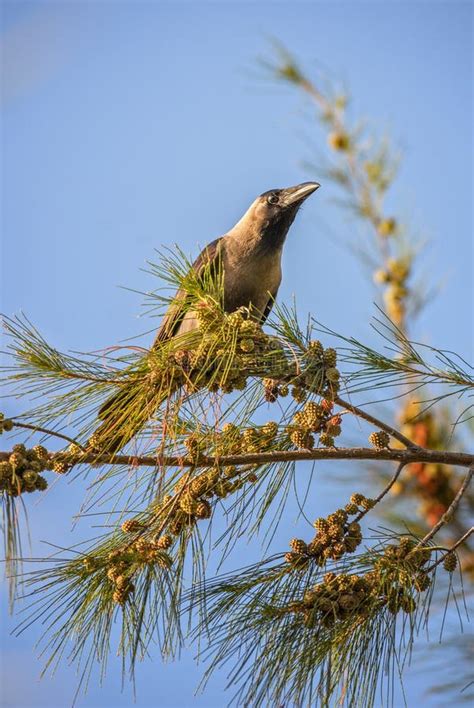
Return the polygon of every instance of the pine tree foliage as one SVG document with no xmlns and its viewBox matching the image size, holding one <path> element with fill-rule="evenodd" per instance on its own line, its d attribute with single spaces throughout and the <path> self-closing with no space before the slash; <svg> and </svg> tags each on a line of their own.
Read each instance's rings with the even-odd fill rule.
<svg viewBox="0 0 474 708">
<path fill-rule="evenodd" d="M 153 319 L 175 305 L 199 319 L 199 329 L 147 349 L 131 344 L 89 354 L 58 352 L 25 317 L 4 318 L 8 359 L 2 375 L 9 394 L 24 406 L 20 415 L 0 419 L 5 446 L 0 455 L 0 485 L 7 568 L 12 601 L 21 598 L 18 634 L 37 621 L 43 626 L 42 654 L 47 671 L 68 659 L 79 666 L 79 688 L 86 689 L 97 666 L 103 677 L 112 651 L 120 654 L 125 675 L 133 679 L 136 662 L 159 650 L 164 658 L 177 657 L 186 641 L 193 641 L 207 666 L 205 680 L 222 665 L 229 667 L 229 687 L 236 705 L 329 705 L 366 706 L 391 704 L 418 635 L 429 630 L 432 603 L 450 602 L 462 613 L 459 563 L 473 530 L 468 528 L 474 458 L 432 421 L 446 399 L 461 398 L 465 404 L 455 423 L 468 421 L 474 383 L 472 366 L 455 354 L 414 341 L 407 331 L 425 296 L 413 280 L 416 252 L 397 218 L 386 214 L 384 198 L 396 174 L 398 158 L 386 140 L 366 142 L 366 127 L 347 123 L 347 95 L 314 86 L 289 55 L 282 53 L 279 65 L 268 65 L 277 78 L 303 90 L 319 106 L 332 159 L 325 172 L 342 190 L 341 204 L 371 228 L 379 253 L 375 281 L 382 289 L 382 305 L 373 321 L 375 343 L 366 344 L 313 320 L 301 324 L 295 307 L 276 304 L 263 329 L 246 308 L 227 314 L 223 308 L 223 274 L 220 266 L 197 273 L 180 249 L 163 253 L 148 268 L 158 287 L 145 295 L 145 312 Z M 43 494 L 54 477 L 88 486 L 79 516 L 101 521 L 101 534 L 69 549 L 57 543 L 48 558 L 23 559 L 19 520 L 32 495 Z M 343 504 L 325 517 L 314 519 L 306 499 L 308 487 L 317 483 L 301 462 L 341 458 L 349 469 L 355 460 L 368 460 L 378 471 L 370 498 L 345 486 Z M 427 489 L 443 490 L 443 506 L 428 528 L 375 528 L 387 503 L 415 470 Z M 295 495 L 307 530 L 275 554 L 272 540 Z M 259 562 L 221 575 L 220 568 L 244 540 L 265 548 Z M 375 402 L 388 398 L 403 402 L 403 425 L 380 417 Z M 114 411 L 114 428 L 104 433 L 97 415 L 107 400 Z M 110 434 L 131 441 L 119 452 L 111 449 Z M 351 419 L 364 431 L 355 448 L 351 443 Z"/>
<path fill-rule="evenodd" d="M 14 547 L 18 532 L 11 509 L 29 492 L 44 492 L 46 475 L 87 471 L 96 474 L 87 503 L 87 513 L 98 509 L 106 521 L 106 533 L 82 546 L 59 550 L 20 578 L 20 594 L 27 600 L 18 632 L 39 620 L 45 626 L 44 649 L 47 667 L 55 666 L 63 656 L 79 664 L 82 685 L 87 685 L 94 665 L 105 671 L 117 620 L 121 628 L 116 649 L 123 658 L 124 670 L 133 676 L 135 662 L 146 657 L 151 643 L 156 643 L 165 657 L 178 655 L 184 640 L 183 616 L 189 615 L 189 627 L 210 660 L 210 670 L 227 661 L 235 662 L 230 681 L 241 704 L 263 705 L 270 701 L 312 702 L 344 694 L 349 705 L 372 704 L 381 685 L 390 695 L 395 668 L 401 666 L 419 628 L 426 621 L 437 568 L 442 561 L 447 572 L 455 570 L 445 549 L 418 538 L 385 539 L 369 546 L 359 523 L 382 499 L 404 468 L 400 465 L 394 478 L 375 500 L 354 492 L 347 504 L 324 519 L 316 519 L 313 539 L 293 539 L 287 553 L 238 572 L 237 576 L 207 578 L 208 549 L 226 558 L 244 534 L 248 538 L 277 527 L 295 482 L 297 461 L 284 459 L 292 450 L 306 458 L 325 450 L 337 451 L 347 415 L 367 415 L 340 399 L 359 374 L 339 369 L 337 351 L 314 338 L 314 325 L 300 326 L 295 311 L 279 306 L 264 331 L 244 310 L 229 314 L 223 312 L 220 278 L 187 279 L 188 261 L 165 258 L 156 271 L 186 292 L 186 306 L 199 313 L 202 328 L 196 333 L 152 351 L 116 351 L 105 358 L 56 352 L 26 320 L 6 320 L 11 358 L 5 377 L 19 399 L 41 396 L 40 401 L 5 427 L 28 425 L 63 436 L 66 411 L 69 446 L 52 454 L 42 446 L 16 445 L 1 464 L 8 553 L 16 559 Z M 141 401 L 160 401 L 132 443 L 133 455 L 112 455 L 93 433 L 97 405 L 113 391 L 132 384 Z M 382 429 L 369 436 L 375 454 L 396 454 L 382 420 Z M 213 539 L 211 521 L 221 506 L 227 511 L 226 533 Z M 124 425 L 139 415 L 135 396 L 122 400 Z M 353 346 L 350 363 L 368 368 L 366 348 Z M 376 354 L 370 358 L 371 371 L 386 374 L 386 359 Z M 255 418 L 270 406 L 277 418 L 257 425 Z M 383 678 L 386 666 L 392 667 L 389 680 Z"/>
</svg>

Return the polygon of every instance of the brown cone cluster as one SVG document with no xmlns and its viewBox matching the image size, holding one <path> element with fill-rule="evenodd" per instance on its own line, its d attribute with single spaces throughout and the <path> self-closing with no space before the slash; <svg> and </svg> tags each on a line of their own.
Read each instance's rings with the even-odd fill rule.
<svg viewBox="0 0 474 708">
<path fill-rule="evenodd" d="M 285 368 L 272 378 L 265 378 L 263 381 L 266 401 L 273 402 L 280 396 L 286 396 L 291 385 L 291 394 L 296 403 L 303 403 L 311 393 L 319 395 L 331 401 L 338 392 L 340 385 L 340 374 L 337 368 L 337 354 L 335 349 L 329 348 L 325 349 L 319 340 L 314 340 L 309 343 L 301 362 L 297 365 L 291 357 L 286 361 Z"/>
<path fill-rule="evenodd" d="M 172 566 L 172 559 L 165 549 L 169 547 L 167 538 L 163 536 L 153 541 L 140 537 L 136 541 L 109 553 L 106 560 L 106 575 L 113 588 L 113 599 L 115 603 L 123 606 L 134 591 L 135 587 L 132 579 L 148 565 L 154 565 L 168 572 Z M 84 562 L 91 562 L 88 557 Z M 93 564 L 91 570 L 95 570 Z"/>
<path fill-rule="evenodd" d="M 212 512 L 211 500 L 225 498 L 239 489 L 246 483 L 254 483 L 258 480 L 252 470 L 241 471 L 233 466 L 227 466 L 220 468 L 214 468 L 205 470 L 192 477 L 185 471 L 175 484 L 172 495 L 167 495 L 158 503 L 154 505 L 153 526 L 159 526 L 165 528 L 165 533 L 157 542 L 160 548 L 168 548 L 172 545 L 174 537 L 178 536 L 185 530 L 190 528 L 200 520 L 210 519 Z M 141 522 L 142 528 L 146 528 L 145 522 Z M 148 532 L 153 531 L 150 525 Z M 231 432 L 229 427 L 226 432 Z"/>
<path fill-rule="evenodd" d="M 443 561 L 443 567 L 447 572 L 452 573 L 457 568 L 458 562 L 456 554 L 453 552 L 449 552 L 445 557 Z"/>
<path fill-rule="evenodd" d="M 360 622 L 375 613 L 387 610 L 394 615 L 401 611 L 408 614 L 416 611 L 418 594 L 427 590 L 431 584 L 431 579 L 425 568 L 430 558 L 430 549 L 415 549 L 416 542 L 408 537 L 404 537 L 396 544 L 388 545 L 375 561 L 371 570 L 363 575 L 329 572 L 324 575 L 323 580 L 306 591 L 301 601 L 291 602 L 285 607 L 274 611 L 274 617 L 290 612 L 300 616 L 308 629 L 320 626 L 331 628 L 337 623 L 343 621 Z M 304 549 L 294 540 L 291 545 L 300 551 Z M 324 519 L 320 519 L 317 524 L 322 528 Z"/>
<path fill-rule="evenodd" d="M 174 359 L 177 369 L 172 373 L 175 381 L 182 379 L 182 384 L 187 387 L 195 385 L 199 388 L 206 387 L 212 392 L 230 393 L 235 390 L 244 390 L 248 377 L 260 373 L 263 361 L 268 362 L 268 366 L 274 365 L 280 370 L 285 361 L 284 351 L 276 351 L 275 339 L 266 334 L 258 323 L 253 319 L 249 310 L 244 307 L 227 315 L 210 300 L 202 299 L 195 305 L 200 325 L 201 340 L 195 350 L 186 352 L 175 352 Z"/>
<path fill-rule="evenodd" d="M 133 533 L 138 531 L 143 528 L 143 524 L 139 520 L 135 519 L 128 519 L 130 520 L 125 520 L 122 524 L 121 528 L 124 533 Z"/>
<path fill-rule="evenodd" d="M 278 339 L 265 333 L 257 322 L 252 319 L 252 313 L 245 307 L 228 314 L 222 312 L 212 300 L 203 299 L 196 304 L 197 316 L 200 322 L 200 340 L 193 350 L 175 352 L 163 362 L 156 359 L 150 360 L 150 371 L 148 377 L 153 386 L 155 381 L 163 388 L 167 380 L 172 381 L 174 387 L 182 385 L 191 390 L 207 387 L 211 392 L 221 391 L 225 393 L 244 389 L 250 376 L 260 377 L 264 371 L 267 376 L 263 379 L 265 399 L 273 403 L 278 397 L 287 395 L 290 384 L 295 400 L 303 402 L 310 392 L 332 399 L 338 390 L 340 376 L 337 366 L 337 357 L 334 349 L 324 349 L 319 341 L 310 342 L 301 362 L 295 361 L 294 354 L 281 346 Z"/>
<path fill-rule="evenodd" d="M 380 450 L 388 448 L 390 441 L 390 437 L 388 433 L 382 430 L 372 432 L 369 436 L 369 442 L 375 449 Z"/>
<path fill-rule="evenodd" d="M 7 418 L 5 418 L 4 414 L 0 412 L 0 435 L 4 432 L 9 432 L 13 429 L 14 425 L 12 420 Z"/>
<path fill-rule="evenodd" d="M 314 434 L 319 434 L 319 444 L 325 447 L 333 447 L 335 443 L 335 438 L 341 434 L 341 428 L 342 416 L 338 414 L 333 416 L 333 404 L 331 400 L 323 399 L 318 403 L 311 401 L 307 402 L 303 408 L 295 413 L 291 422 L 286 429 L 291 441 L 296 447 L 304 449 L 312 449 L 315 443 Z"/>
<path fill-rule="evenodd" d="M 136 537 L 103 555 L 87 556 L 80 561 L 81 567 L 81 574 L 85 573 L 88 576 L 99 573 L 111 590 L 113 601 L 117 604 L 124 606 L 135 590 L 135 582 L 140 573 L 149 566 L 154 566 L 164 571 L 169 571 L 172 566 L 172 559 L 167 550 L 172 544 L 172 536 L 165 534 L 161 534 L 152 538 L 144 536 L 145 525 L 140 522 L 138 528 L 133 518 L 122 525 L 122 530 L 127 534 L 137 533 Z"/>
<path fill-rule="evenodd" d="M 0 490 L 9 496 L 16 497 L 24 493 L 30 493 L 36 491 L 45 491 L 48 485 L 47 480 L 40 474 L 45 470 L 49 470 L 52 466 L 47 450 L 43 447 L 39 445 L 31 449 L 27 449 L 24 444 L 17 444 L 12 447 L 12 452 L 9 457 L 8 461 L 0 462 Z"/>
<path fill-rule="evenodd" d="M 223 426 L 222 431 L 214 431 L 202 434 L 194 433 L 184 439 L 183 443 L 186 449 L 188 457 L 198 460 L 201 456 L 213 456 L 234 455 L 263 452 L 272 449 L 279 432 L 278 423 L 269 420 L 266 424 L 241 429 L 232 423 L 228 423 Z M 191 482 L 193 496 L 199 496 L 207 490 L 207 476 L 195 477 Z M 234 468 L 226 467 L 225 476 L 229 478 L 239 473 Z M 203 487 L 199 491 L 199 485 Z"/>
<path fill-rule="evenodd" d="M 297 570 L 304 570 L 313 562 L 322 567 L 330 559 L 337 560 L 347 553 L 354 553 L 362 540 L 361 526 L 358 522 L 349 520 L 349 516 L 355 516 L 359 511 L 358 506 L 353 504 L 340 509 L 326 517 L 317 518 L 314 524 L 316 533 L 312 540 L 308 543 L 300 539 L 291 539 L 290 544 L 291 551 L 285 554 L 285 561 Z"/>
</svg>

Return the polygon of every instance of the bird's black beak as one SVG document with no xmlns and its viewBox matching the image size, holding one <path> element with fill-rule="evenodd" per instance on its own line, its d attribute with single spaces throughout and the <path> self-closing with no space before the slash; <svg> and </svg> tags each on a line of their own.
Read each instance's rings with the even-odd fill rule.
<svg viewBox="0 0 474 708">
<path fill-rule="evenodd" d="M 316 190 L 320 187 L 320 184 L 316 182 L 307 182 L 282 190 L 280 197 L 281 204 L 286 207 L 299 205 Z"/>
</svg>

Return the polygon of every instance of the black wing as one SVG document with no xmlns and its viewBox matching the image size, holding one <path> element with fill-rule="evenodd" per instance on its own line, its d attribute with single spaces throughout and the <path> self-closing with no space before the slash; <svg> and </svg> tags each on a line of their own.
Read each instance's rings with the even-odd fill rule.
<svg viewBox="0 0 474 708">
<path fill-rule="evenodd" d="M 156 347 L 173 337 L 177 332 L 186 311 L 185 303 L 188 297 L 187 293 L 179 288 L 173 301 L 170 305 L 157 332 L 153 347 Z M 216 239 L 206 246 L 192 265 L 193 269 L 199 273 L 207 266 L 217 265 L 220 255 L 223 236 Z"/>
<path fill-rule="evenodd" d="M 273 291 L 269 291 L 270 296 L 266 306 L 263 312 L 262 319 L 261 317 L 260 324 L 263 325 L 270 313 L 272 308 L 278 291 L 278 287 L 276 287 Z"/>
</svg>

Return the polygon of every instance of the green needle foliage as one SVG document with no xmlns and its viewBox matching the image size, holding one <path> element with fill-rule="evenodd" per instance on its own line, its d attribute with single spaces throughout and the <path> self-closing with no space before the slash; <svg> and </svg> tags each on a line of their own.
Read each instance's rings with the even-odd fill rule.
<svg viewBox="0 0 474 708">
<path fill-rule="evenodd" d="M 201 277 L 190 271 L 190 263 L 180 254 L 165 257 L 151 271 L 179 292 L 173 299 L 150 293 L 147 305 L 181 307 L 199 320 L 199 329 L 144 351 L 138 347 L 110 350 L 104 356 L 62 354 L 49 345 L 26 319 L 6 319 L 10 358 L 4 377 L 16 398 L 33 398 L 34 406 L 13 420 L 1 419 L 2 432 L 23 427 L 40 431 L 45 438 L 66 437 L 71 444 L 56 452 L 20 444 L 2 455 L 0 464 L 6 547 L 13 592 L 26 599 L 18 633 L 37 620 L 44 626 L 43 653 L 47 668 L 54 668 L 63 657 L 78 664 L 81 687 L 86 688 L 96 665 L 104 674 L 112 647 L 122 656 L 124 672 L 133 678 L 136 661 L 146 657 L 153 642 L 165 658 L 178 656 L 186 635 L 183 619 L 209 660 L 209 671 L 231 661 L 230 683 L 240 704 L 328 702 L 343 696 L 348 705 L 373 705 L 379 687 L 389 696 L 419 627 L 426 621 L 437 566 L 444 560 L 446 573 L 455 571 L 456 555 L 417 538 L 386 538 L 371 544 L 359 523 L 388 492 L 402 469 L 375 500 L 354 493 L 346 506 L 316 521 L 313 540 L 292 539 L 287 555 L 270 558 L 230 576 L 208 578 L 209 559 L 216 565 L 228 558 L 242 537 L 262 536 L 268 545 L 298 484 L 296 460 L 284 457 L 297 450 L 303 459 L 318 450 L 336 450 L 345 415 L 365 415 L 339 398 L 344 389 L 355 391 L 361 379 L 397 367 L 398 357 L 386 358 L 348 338 L 341 357 L 359 369 L 340 376 L 337 351 L 315 339 L 312 321 L 303 329 L 293 309 L 278 306 L 264 331 L 246 308 L 227 314 L 222 307 L 222 273 L 205 270 Z M 38 560 L 40 568 L 19 576 L 20 544 L 16 508 L 27 492 L 45 492 L 48 474 L 71 475 L 74 470 L 89 477 L 89 491 L 81 513 L 103 516 L 105 530 L 100 538 Z M 368 437 L 376 453 L 389 451 L 391 438 L 384 423 Z M 422 370 L 426 365 L 411 342 L 396 340 L 400 349 L 412 351 L 410 363 Z M 110 435 L 129 441 L 129 454 L 108 453 Z M 114 429 L 96 420 L 96 411 L 106 398 Z M 226 532 L 213 535 L 213 521 L 226 514 Z M 272 420 L 261 420 L 269 405 L 274 413 Z M 438 371 L 440 383 L 454 383 Z M 453 502 L 453 515 L 464 494 Z"/>
<path fill-rule="evenodd" d="M 366 395 L 370 412 L 374 414 L 373 399 L 385 404 L 384 418 L 390 405 L 393 420 L 398 420 L 404 434 L 418 444 L 439 449 L 457 446 L 453 432 L 464 438 L 464 443 L 469 450 L 470 438 L 458 424 L 472 421 L 472 367 L 452 352 L 430 348 L 416 342 L 416 317 L 438 290 L 432 274 L 426 267 L 426 259 L 421 257 L 425 244 L 420 238 L 420 232 L 426 230 L 411 223 L 392 188 L 396 184 L 401 154 L 371 120 L 360 116 L 360 106 L 323 63 L 313 62 L 310 69 L 301 64 L 294 54 L 275 41 L 271 51 L 263 63 L 265 81 L 271 80 L 295 93 L 307 105 L 303 164 L 310 176 L 318 179 L 325 174 L 325 187 L 333 187 L 334 203 L 345 212 L 350 224 L 344 244 L 364 265 L 366 280 L 372 281 L 381 314 L 374 326 L 386 343 L 361 342 L 342 337 L 339 341 L 338 354 L 348 395 L 355 396 Z M 381 511 L 387 524 L 403 529 L 407 526 L 423 535 L 448 508 L 459 484 L 459 474 L 455 466 L 415 464 L 406 469 L 398 485 L 399 512 L 384 507 Z M 472 580 L 473 556 L 472 543 L 463 545 L 463 564 Z M 458 520 L 456 534 L 462 532 L 472 515 L 472 494 L 469 508 L 465 509 L 463 523 Z M 371 467 L 374 480 L 380 480 L 381 464 Z M 464 693 L 446 699 L 462 700 Z M 440 655 L 444 660 L 445 652 L 441 647 Z M 391 470 L 385 470 L 385 476 L 391 476 Z M 330 331 L 322 328 L 325 338 Z"/>
<path fill-rule="evenodd" d="M 206 678 L 218 667 L 231 663 L 229 685 L 238 689 L 234 697 L 237 704 L 261 706 L 270 704 L 368 706 L 377 704 L 376 695 L 379 690 L 384 703 L 391 704 L 394 677 L 409 657 L 414 637 L 427 621 L 433 588 L 434 574 L 426 571 L 432 552 L 428 547 L 417 552 L 414 540 L 406 536 L 397 543 L 384 545 L 347 560 L 334 562 L 322 567 L 309 555 L 301 565 L 278 563 L 278 557 L 248 568 L 236 575 L 217 578 L 202 588 L 209 609 L 205 619 L 195 632 L 207 634 L 209 646 L 203 653 L 210 666 Z M 191 605 L 200 596 L 198 591 L 190 599 Z"/>
<path fill-rule="evenodd" d="M 136 663 L 149 655 L 153 644 L 164 658 L 177 657 L 188 636 L 208 663 L 204 683 L 216 668 L 227 666 L 230 691 L 238 705 L 341 705 L 366 707 L 391 704 L 419 632 L 428 630 L 433 601 L 460 604 L 463 590 L 457 581 L 457 550 L 466 546 L 473 529 L 466 530 L 474 456 L 457 457 L 459 466 L 472 465 L 464 480 L 442 458 L 456 442 L 434 419 L 444 398 L 473 396 L 473 367 L 456 355 L 415 342 L 407 333 L 427 295 L 414 275 L 419 245 L 400 215 L 387 211 L 387 196 L 396 176 L 399 158 L 385 137 L 379 138 L 364 123 L 351 120 L 348 94 L 324 79 L 313 82 L 285 50 L 278 46 L 276 60 L 265 64 L 271 76 L 308 96 L 326 135 L 327 155 L 316 155 L 317 171 L 338 187 L 338 204 L 366 230 L 370 245 L 350 244 L 369 266 L 383 305 L 373 325 L 379 347 L 337 333 L 310 318 L 303 327 L 294 308 L 275 304 L 264 330 L 254 319 L 252 309 L 224 312 L 222 264 L 197 271 L 180 249 L 165 251 L 147 269 L 159 286 L 145 295 L 144 311 L 152 318 L 178 310 L 200 322 L 198 330 L 158 342 L 149 350 L 130 344 L 90 354 L 61 352 L 49 344 L 26 317 L 4 318 L 8 359 L 2 375 L 9 394 L 26 406 L 13 420 L 0 414 L 0 433 L 25 431 L 39 438 L 40 445 L 18 443 L 0 452 L 0 486 L 6 565 L 12 599 L 23 598 L 18 633 L 39 621 L 45 630 L 41 645 L 46 672 L 65 660 L 77 664 L 80 689 L 86 689 L 96 669 L 104 677 L 111 651 L 121 656 L 123 672 L 133 680 Z M 315 479 L 299 468 L 303 459 L 316 461 L 318 453 L 344 452 L 348 468 L 361 445 L 352 448 L 348 420 L 357 417 L 357 426 L 369 425 L 362 450 L 376 468 L 373 499 L 354 492 L 346 505 L 314 521 L 311 539 L 291 538 L 288 550 L 275 556 L 269 548 L 293 495 L 309 527 L 313 513 L 306 502 Z M 101 536 L 70 548 L 56 546 L 54 553 L 22 571 L 21 514 L 27 511 L 29 496 L 44 493 L 54 475 L 87 479 L 87 492 L 78 516 L 101 521 Z M 409 532 L 368 531 L 366 521 L 406 478 L 428 490 L 435 487 L 443 507 L 428 531 L 410 520 Z M 264 548 L 260 562 L 224 575 L 217 574 L 240 542 L 259 540 Z M 402 432 L 378 418 L 372 403 L 381 397 L 402 400 Z M 383 466 L 401 450 L 413 456 L 394 471 Z M 417 452 L 441 453 L 431 464 L 417 462 Z M 469 402 L 456 422 L 469 420 Z M 336 340 L 337 350 L 327 345 L 329 336 Z M 422 435 L 412 440 L 422 420 Z"/>
<path fill-rule="evenodd" d="M 344 373 L 348 392 L 354 394 L 369 390 L 397 388 L 403 385 L 418 391 L 421 387 L 443 385 L 443 393 L 439 396 L 434 396 L 431 400 L 438 401 L 449 396 L 463 396 L 472 397 L 474 390 L 474 367 L 453 352 L 440 349 L 418 342 L 412 341 L 382 313 L 380 317 L 373 318 L 373 328 L 385 345 L 378 350 L 351 337 L 342 336 L 316 323 L 319 330 L 327 335 L 333 335 L 344 344 L 338 348 L 339 362 L 349 365 L 350 369 Z"/>
</svg>

